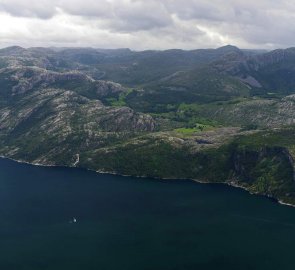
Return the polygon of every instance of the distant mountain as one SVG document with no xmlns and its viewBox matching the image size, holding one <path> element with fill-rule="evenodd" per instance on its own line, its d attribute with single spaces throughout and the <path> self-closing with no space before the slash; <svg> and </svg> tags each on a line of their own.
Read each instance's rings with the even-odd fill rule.
<svg viewBox="0 0 295 270">
<path fill-rule="evenodd" d="M 179 50 L 155 51 L 147 51 L 137 52 L 127 49 L 107 50 L 88 48 L 65 48 L 61 49 L 51 48 L 34 48 L 24 49 L 20 47 L 11 47 L 0 50 L 0 56 L 5 57 L 9 62 L 17 61 L 21 64 L 30 66 L 34 65 L 43 68 L 56 70 L 73 69 L 79 69 L 85 72 L 92 71 L 94 76 L 96 71 L 100 78 L 103 73 L 103 79 L 110 80 L 132 86 L 156 80 L 178 71 L 191 69 L 218 59 L 223 56 L 232 52 L 241 51 L 233 46 L 226 46 L 216 49 L 202 49 L 189 51 Z"/>
<path fill-rule="evenodd" d="M 221 61 L 216 61 L 213 65 L 221 72 L 237 78 L 252 88 L 255 95 L 271 93 L 286 95 L 294 93 L 295 79 L 294 80 L 295 70 L 295 48 L 290 48 L 284 50 L 282 49 L 260 54 L 250 56 L 238 54 L 232 56 L 228 55 Z"/>
</svg>

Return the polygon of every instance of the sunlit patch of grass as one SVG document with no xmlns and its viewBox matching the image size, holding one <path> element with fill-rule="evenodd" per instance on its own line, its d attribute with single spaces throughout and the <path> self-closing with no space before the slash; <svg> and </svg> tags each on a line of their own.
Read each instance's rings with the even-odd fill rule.
<svg viewBox="0 0 295 270">
<path fill-rule="evenodd" d="M 194 133 L 198 133 L 204 131 L 206 131 L 214 129 L 214 127 L 213 126 L 201 124 L 198 123 L 194 126 L 196 127 L 190 128 L 180 128 L 173 130 L 176 131 L 178 133 L 180 133 L 184 135 L 193 135 Z"/>
<path fill-rule="evenodd" d="M 116 107 L 120 107 L 127 106 L 126 99 L 127 96 L 132 93 L 133 89 L 128 89 L 128 91 L 120 94 L 118 98 L 108 98 L 107 100 L 110 104 L 111 106 Z"/>
</svg>

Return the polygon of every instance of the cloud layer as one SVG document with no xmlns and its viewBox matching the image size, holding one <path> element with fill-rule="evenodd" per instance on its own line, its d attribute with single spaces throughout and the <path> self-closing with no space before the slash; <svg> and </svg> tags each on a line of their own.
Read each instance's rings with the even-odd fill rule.
<svg viewBox="0 0 295 270">
<path fill-rule="evenodd" d="M 210 47 L 216 47 L 228 44 L 233 44 L 245 48 L 266 48 L 289 47 L 295 45 L 295 2 L 286 0 L 250 0 L 246 1 L 238 0 L 184 0 L 63 0 L 0 0 L 0 48 L 11 45 L 34 46 L 87 46 L 108 48 L 127 47 L 138 50 L 149 49 L 183 48 L 188 49 Z"/>
</svg>

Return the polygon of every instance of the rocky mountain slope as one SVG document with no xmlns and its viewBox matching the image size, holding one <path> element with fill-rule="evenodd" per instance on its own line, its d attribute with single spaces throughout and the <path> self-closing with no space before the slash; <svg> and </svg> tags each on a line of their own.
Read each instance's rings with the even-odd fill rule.
<svg viewBox="0 0 295 270">
<path fill-rule="evenodd" d="M 96 81 L 83 74 L 75 72 L 59 73 L 33 67 L 17 67 L 0 69 L 0 87 L 1 105 L 0 110 L 1 150 L 2 154 L 15 158 L 37 163 L 47 162 L 52 154 L 52 160 L 58 160 L 63 164 L 64 160 L 73 159 L 81 149 L 92 149 L 133 136 L 137 133 L 152 132 L 155 128 L 156 124 L 151 116 L 136 112 L 128 107 L 106 107 L 98 98 L 113 96 L 126 91 L 121 85 L 110 82 Z M 75 85 L 72 89 L 69 84 Z"/>
</svg>

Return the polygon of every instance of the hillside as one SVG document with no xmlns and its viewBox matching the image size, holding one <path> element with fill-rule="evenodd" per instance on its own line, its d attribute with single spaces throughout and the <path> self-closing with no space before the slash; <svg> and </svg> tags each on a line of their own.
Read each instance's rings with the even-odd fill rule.
<svg viewBox="0 0 295 270">
<path fill-rule="evenodd" d="M 252 192 L 273 197 L 286 203 L 295 204 L 294 160 L 295 154 L 294 128 L 295 114 L 295 86 L 294 75 L 295 65 L 294 48 L 269 52 L 244 50 L 231 46 L 212 49 L 185 51 L 179 50 L 134 52 L 128 49 L 106 50 L 87 48 L 23 48 L 15 46 L 0 50 L 0 155 L 18 160 L 47 165 L 75 166 L 99 171 L 130 175 L 166 178 L 187 178 L 207 182 L 220 182 L 243 187 Z"/>
</svg>

